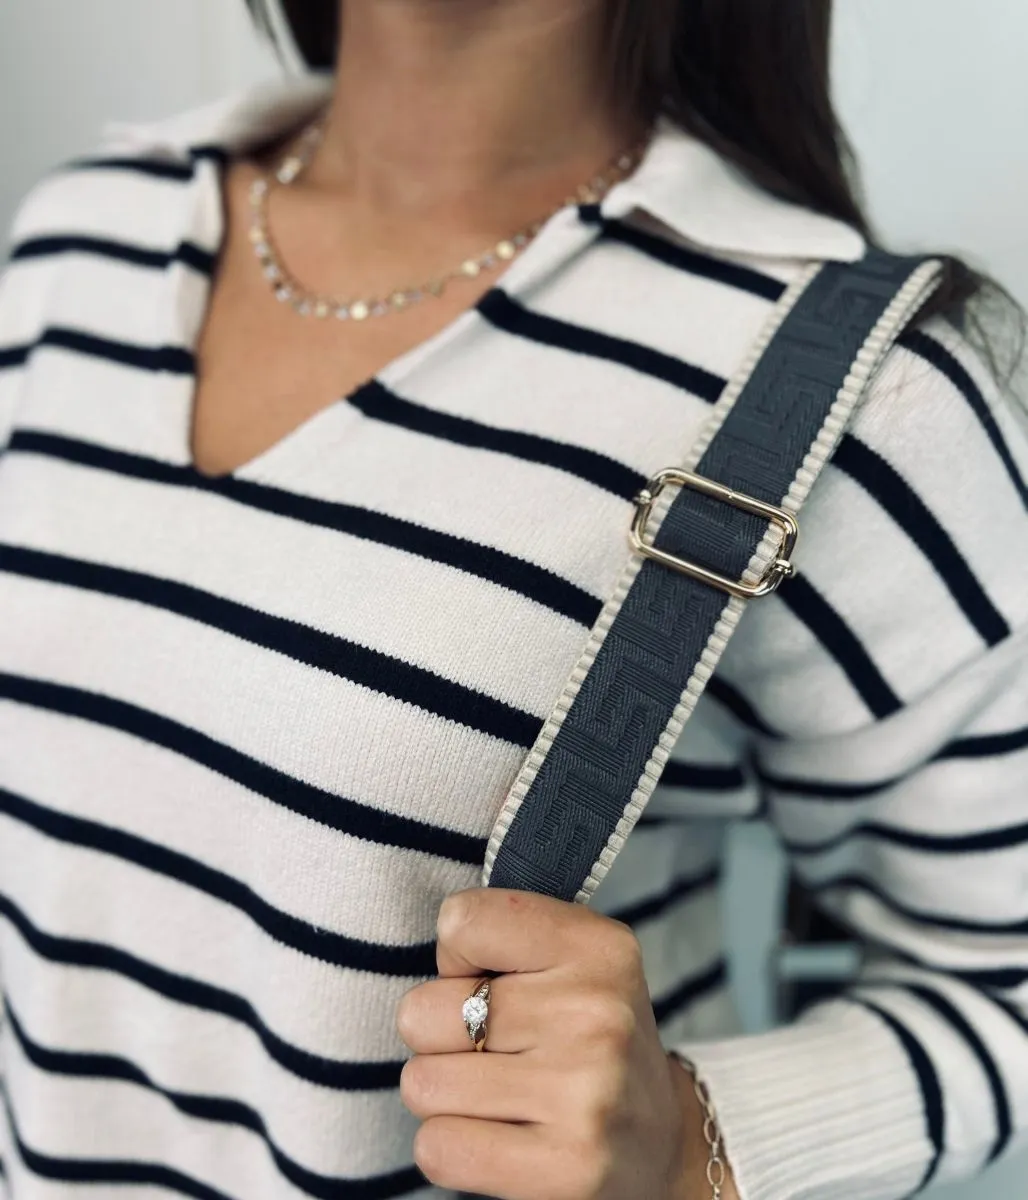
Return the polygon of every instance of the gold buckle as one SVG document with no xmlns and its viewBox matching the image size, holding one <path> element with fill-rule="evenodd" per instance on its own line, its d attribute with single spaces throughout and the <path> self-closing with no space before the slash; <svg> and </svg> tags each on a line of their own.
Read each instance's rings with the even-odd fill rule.
<svg viewBox="0 0 1028 1200">
<path fill-rule="evenodd" d="M 667 468 L 655 474 L 635 498 L 636 512 L 630 531 L 630 540 L 636 552 L 663 565 L 741 599 L 751 599 L 768 595 L 777 590 L 783 580 L 795 573 L 791 559 L 799 534 L 798 523 L 791 513 L 735 491 L 710 479 L 676 468 Z M 755 584 L 734 580 L 687 560 L 670 554 L 645 541 L 645 533 L 654 505 L 666 487 L 676 485 L 724 502 L 740 510 L 765 519 L 782 532 L 782 543 L 777 557 Z"/>
</svg>

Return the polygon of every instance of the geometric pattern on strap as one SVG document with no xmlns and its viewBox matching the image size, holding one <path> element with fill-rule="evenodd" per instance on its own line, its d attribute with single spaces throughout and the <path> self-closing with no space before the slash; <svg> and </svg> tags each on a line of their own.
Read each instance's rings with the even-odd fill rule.
<svg viewBox="0 0 1028 1200">
<path fill-rule="evenodd" d="M 744 610 L 745 601 L 633 551 L 615 594 L 610 598 L 573 673 L 510 792 L 489 843 L 482 883 L 587 903 L 637 821 L 684 726 Z M 686 469 L 755 499 L 796 514 L 887 351 L 938 284 L 938 262 L 896 257 L 874 249 L 858 264 L 829 263 L 813 269 L 786 293 L 742 370 L 720 402 Z M 780 537 L 766 519 L 684 487 L 654 506 L 646 544 L 735 580 L 756 581 L 777 558 Z"/>
</svg>

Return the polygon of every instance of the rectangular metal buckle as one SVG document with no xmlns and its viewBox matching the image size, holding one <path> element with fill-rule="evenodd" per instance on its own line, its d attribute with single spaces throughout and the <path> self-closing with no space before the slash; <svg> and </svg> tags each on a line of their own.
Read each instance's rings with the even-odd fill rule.
<svg viewBox="0 0 1028 1200">
<path fill-rule="evenodd" d="M 799 534 L 798 522 L 791 513 L 735 491 L 710 479 L 676 468 L 667 468 L 655 474 L 635 499 L 636 512 L 630 531 L 631 544 L 636 552 L 665 566 L 741 599 L 758 598 L 772 593 L 795 571 L 791 559 Z M 778 555 L 757 582 L 752 584 L 734 580 L 697 564 L 663 551 L 645 541 L 645 531 L 655 503 L 667 486 L 677 486 L 695 491 L 748 513 L 765 519 L 782 532 L 782 541 Z"/>
</svg>

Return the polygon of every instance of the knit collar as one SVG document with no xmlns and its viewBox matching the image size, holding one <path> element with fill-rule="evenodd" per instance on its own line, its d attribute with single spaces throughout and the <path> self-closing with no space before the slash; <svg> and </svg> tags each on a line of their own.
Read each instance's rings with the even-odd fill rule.
<svg viewBox="0 0 1028 1200">
<path fill-rule="evenodd" d="M 609 219 L 625 218 L 637 210 L 648 214 L 691 245 L 716 252 L 765 258 L 854 261 L 863 257 L 867 246 L 861 234 L 842 221 L 813 212 L 766 193 L 702 142 L 663 120 L 637 172 L 611 190 L 602 203 L 602 214 Z M 149 124 L 118 124 L 107 127 L 107 145 L 111 149 L 163 158 L 186 159 L 198 147 L 217 147 L 236 155 L 300 123 L 327 101 L 332 80 L 322 74 L 274 81 L 165 121 Z"/>
<path fill-rule="evenodd" d="M 852 262 L 863 258 L 867 246 L 861 233 L 845 223 L 778 198 L 760 188 L 708 146 L 664 120 L 636 173 L 610 192 L 601 208 L 606 218 L 624 218 L 635 209 L 647 212 L 687 241 L 701 248 L 748 256 Z"/>
</svg>

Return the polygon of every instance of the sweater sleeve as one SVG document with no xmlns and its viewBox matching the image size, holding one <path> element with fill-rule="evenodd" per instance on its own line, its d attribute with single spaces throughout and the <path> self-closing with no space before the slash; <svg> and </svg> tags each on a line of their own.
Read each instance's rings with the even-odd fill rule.
<svg viewBox="0 0 1028 1200">
<path fill-rule="evenodd" d="M 795 585 L 746 618 L 722 666 L 760 718 L 754 749 L 770 816 L 798 876 L 821 905 L 860 937 L 866 949 L 861 976 L 841 997 L 812 1006 L 791 1025 L 762 1035 L 678 1046 L 699 1069 L 715 1099 L 728 1153 L 744 1200 L 893 1200 L 935 1183 L 967 1177 L 1028 1139 L 1028 564 L 1028 439 L 1015 404 L 1006 405 L 951 330 L 939 324 L 910 336 L 894 354 L 801 519 L 806 540 Z"/>
</svg>

